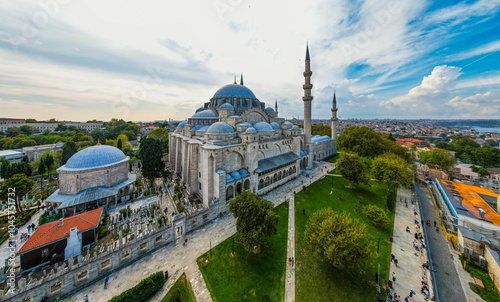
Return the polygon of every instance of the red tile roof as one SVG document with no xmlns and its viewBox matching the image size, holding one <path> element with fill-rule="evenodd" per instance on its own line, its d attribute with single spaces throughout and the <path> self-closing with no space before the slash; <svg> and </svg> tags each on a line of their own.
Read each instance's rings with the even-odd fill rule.
<svg viewBox="0 0 500 302">
<path fill-rule="evenodd" d="M 77 227 L 79 232 L 82 232 L 97 227 L 100 221 L 103 208 L 98 208 L 90 211 L 63 219 L 63 223 L 60 227 L 59 221 L 55 221 L 41 225 L 36 230 L 30 237 L 28 240 L 17 253 L 20 254 L 39 247 L 64 238 L 69 236 L 70 231 L 73 227 Z"/>
<path fill-rule="evenodd" d="M 418 143 L 425 143 L 425 141 L 417 139 L 411 138 L 404 138 L 402 139 L 396 139 L 397 142 L 401 142 Z"/>
</svg>

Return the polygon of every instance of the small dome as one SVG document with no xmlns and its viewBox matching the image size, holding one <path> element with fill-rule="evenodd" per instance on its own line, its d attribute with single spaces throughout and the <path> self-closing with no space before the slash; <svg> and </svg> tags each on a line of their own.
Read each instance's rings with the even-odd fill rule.
<svg viewBox="0 0 500 302">
<path fill-rule="evenodd" d="M 241 176 L 239 172 L 235 171 L 236 172 L 232 172 L 230 173 L 232 178 L 235 180 L 241 179 Z"/>
<path fill-rule="evenodd" d="M 205 108 L 201 107 L 197 109 L 195 113 L 197 113 L 205 110 Z"/>
<path fill-rule="evenodd" d="M 229 103 L 226 103 L 222 104 L 219 108 L 219 110 L 233 110 L 234 112 L 234 107 Z"/>
<path fill-rule="evenodd" d="M 207 109 L 196 113 L 191 117 L 193 118 L 217 118 L 217 114 L 212 110 L 211 109 Z"/>
<path fill-rule="evenodd" d="M 255 129 L 256 128 L 250 127 L 246 129 L 245 134 L 255 134 L 257 133 Z"/>
<path fill-rule="evenodd" d="M 84 149 L 80 151 L 75 154 L 68 160 L 66 164 L 59 168 L 58 170 L 67 171 L 84 170 L 104 167 L 117 164 L 128 160 L 129 158 L 119 149 L 115 147 L 107 145 L 96 145 Z"/>
<path fill-rule="evenodd" d="M 255 124 L 254 125 L 254 129 L 255 127 L 256 131 L 274 131 L 273 127 L 268 123 L 266 122 L 259 122 Z"/>
<path fill-rule="evenodd" d="M 226 183 L 228 183 L 232 181 L 233 181 L 233 179 L 229 173 L 227 174 L 226 175 Z"/>
<path fill-rule="evenodd" d="M 236 124 L 236 126 L 242 126 L 251 127 L 253 126 L 249 123 L 247 122 L 244 122 Z"/>
<path fill-rule="evenodd" d="M 293 127 L 293 124 L 290 122 L 286 121 L 281 124 L 281 128 L 285 130 L 288 130 Z"/>
<path fill-rule="evenodd" d="M 188 124 L 188 122 L 186 121 L 182 121 L 184 122 L 179 123 L 177 127 L 177 129 L 183 129 L 186 124 Z"/>
<path fill-rule="evenodd" d="M 272 128 L 276 130 L 280 130 L 280 126 L 279 124 L 275 122 L 271 122 L 270 124 Z"/>
<path fill-rule="evenodd" d="M 225 122 L 216 122 L 210 126 L 206 132 L 206 134 L 233 134 L 234 132 L 234 130 L 232 126 Z"/>
<path fill-rule="evenodd" d="M 275 112 L 273 108 L 269 107 L 268 107 L 264 110 L 268 113 L 274 113 Z"/>
<path fill-rule="evenodd" d="M 299 126 L 295 125 L 291 128 L 291 130 L 296 131 L 300 131 L 300 130 Z"/>
<path fill-rule="evenodd" d="M 245 86 L 236 84 L 229 84 L 222 87 L 214 94 L 213 98 L 234 98 L 232 97 L 241 98 L 245 98 L 256 99 L 256 98 L 253 92 Z"/>
</svg>

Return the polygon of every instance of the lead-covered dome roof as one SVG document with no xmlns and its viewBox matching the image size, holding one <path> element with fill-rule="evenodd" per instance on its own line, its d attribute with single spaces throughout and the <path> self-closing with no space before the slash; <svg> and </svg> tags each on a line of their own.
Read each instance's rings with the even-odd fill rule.
<svg viewBox="0 0 500 302">
<path fill-rule="evenodd" d="M 107 145 L 96 145 L 84 149 L 80 151 L 75 154 L 68 160 L 66 164 L 59 168 L 58 171 L 75 171 L 93 169 L 106 167 L 118 164 L 130 160 L 122 151 L 115 147 Z"/>
<path fill-rule="evenodd" d="M 261 122 L 257 122 L 259 123 L 254 124 L 254 129 L 255 127 L 256 131 L 274 131 L 273 127 L 268 123 L 263 121 Z"/>
<path fill-rule="evenodd" d="M 256 99 L 256 97 L 252 91 L 248 88 L 243 85 L 235 84 L 229 84 L 222 87 L 218 90 L 216 92 L 213 97 L 214 98 L 231 98 L 235 97 L 238 98 L 245 98 Z"/>
<path fill-rule="evenodd" d="M 228 103 L 225 103 L 223 104 L 219 107 L 219 110 L 233 110 L 234 112 L 235 107 Z"/>
<path fill-rule="evenodd" d="M 193 118 L 217 118 L 217 115 L 213 110 L 209 109 L 205 109 L 207 110 L 200 111 L 195 113 L 192 117 Z"/>
<path fill-rule="evenodd" d="M 231 134 L 235 133 L 234 129 L 232 126 L 225 122 L 216 122 L 210 126 L 206 132 L 206 134 Z"/>
</svg>

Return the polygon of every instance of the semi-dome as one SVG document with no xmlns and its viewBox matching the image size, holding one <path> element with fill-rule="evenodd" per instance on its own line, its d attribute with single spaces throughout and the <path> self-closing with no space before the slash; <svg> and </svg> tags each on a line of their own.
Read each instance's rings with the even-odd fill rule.
<svg viewBox="0 0 500 302">
<path fill-rule="evenodd" d="M 187 121 L 183 121 L 179 123 L 177 127 L 177 129 L 183 129 L 186 124 L 188 124 L 188 123 Z"/>
<path fill-rule="evenodd" d="M 269 107 L 268 107 L 264 110 L 268 113 L 274 113 L 275 112 L 273 108 Z"/>
<path fill-rule="evenodd" d="M 193 118 L 217 118 L 217 114 L 212 110 L 211 109 L 207 109 L 196 113 L 191 117 Z"/>
<path fill-rule="evenodd" d="M 206 132 L 206 134 L 232 134 L 234 133 L 234 129 L 232 126 L 225 122 L 216 122 L 210 126 Z"/>
<path fill-rule="evenodd" d="M 293 124 L 290 122 L 286 121 L 281 124 L 281 128 L 285 130 L 288 130 L 293 127 Z"/>
<path fill-rule="evenodd" d="M 280 125 L 276 122 L 271 122 L 270 124 L 273 129 L 276 130 L 280 130 Z"/>
<path fill-rule="evenodd" d="M 96 145 L 84 149 L 78 152 L 71 157 L 67 162 L 67 163 L 57 170 L 66 171 L 71 171 L 84 170 L 104 167 L 113 165 L 118 164 L 122 162 L 128 161 L 129 157 L 128 157 L 119 149 L 115 147 L 107 145 Z"/>
<path fill-rule="evenodd" d="M 219 108 L 219 110 L 233 110 L 234 112 L 234 107 L 229 103 L 226 103 L 222 104 Z"/>
<path fill-rule="evenodd" d="M 197 113 L 201 111 L 204 111 L 206 109 L 203 107 L 201 107 L 197 109 L 195 113 Z"/>
<path fill-rule="evenodd" d="M 257 133 L 255 129 L 256 128 L 250 127 L 246 129 L 245 134 L 255 134 Z"/>
<path fill-rule="evenodd" d="M 254 124 L 254 129 L 255 127 L 256 131 L 274 131 L 273 127 L 268 123 L 263 121 L 261 122 L 257 122 L 259 123 Z"/>
<path fill-rule="evenodd" d="M 242 85 L 234 84 L 229 84 L 222 87 L 214 94 L 213 98 L 234 98 L 232 97 L 241 98 L 245 98 L 256 99 L 256 98 L 253 92 L 248 88 Z"/>
</svg>

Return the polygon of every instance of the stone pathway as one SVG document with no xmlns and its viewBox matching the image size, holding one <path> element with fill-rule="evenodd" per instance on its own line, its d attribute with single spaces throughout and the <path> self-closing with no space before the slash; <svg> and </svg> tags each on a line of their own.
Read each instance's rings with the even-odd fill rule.
<svg viewBox="0 0 500 302">
<path fill-rule="evenodd" d="M 414 235 L 417 230 L 414 220 L 421 221 L 419 208 L 417 204 L 416 197 L 412 196 L 412 191 L 402 188 L 398 192 L 394 225 L 392 252 L 398 260 L 398 268 L 391 260 L 390 269 L 391 281 L 392 279 L 392 273 L 396 272 L 396 282 L 394 283 L 392 293 L 396 293 L 404 299 L 410 292 L 411 287 L 417 293 L 413 298 L 414 301 L 425 301 L 425 296 L 421 292 L 421 279 L 423 276 L 429 286 L 430 296 L 432 297 L 434 293 L 432 287 L 429 271 L 422 268 L 422 264 L 427 261 L 427 250 L 420 248 L 418 252 L 413 246 Z M 412 198 L 415 200 L 415 208 L 417 214 L 415 217 L 411 201 Z M 380 280 L 381 285 L 387 286 L 388 280 Z M 405 206 L 404 198 L 407 198 L 408 207 Z M 410 228 L 410 232 L 405 231 L 407 226 Z M 428 239 L 424 236 L 426 245 Z M 399 201 L 402 197 L 402 202 Z"/>
<path fill-rule="evenodd" d="M 295 258 L 295 222 L 294 217 L 295 219 L 294 212 L 294 195 L 289 200 L 289 210 L 288 233 L 288 239 L 287 258 Z M 285 293 L 285 302 L 291 302 L 295 301 L 295 261 L 293 261 L 292 266 L 287 264 L 286 270 Z"/>
</svg>

